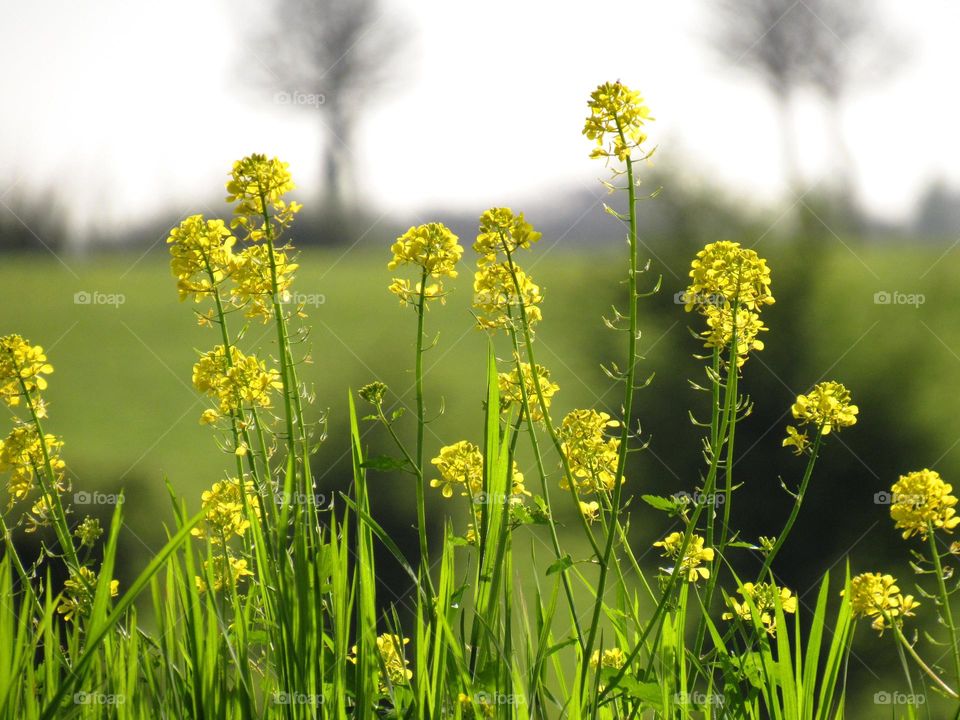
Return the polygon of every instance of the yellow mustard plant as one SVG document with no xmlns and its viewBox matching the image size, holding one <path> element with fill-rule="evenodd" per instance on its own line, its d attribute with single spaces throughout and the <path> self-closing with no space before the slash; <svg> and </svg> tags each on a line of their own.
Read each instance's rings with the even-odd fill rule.
<svg viewBox="0 0 960 720">
<path fill-rule="evenodd" d="M 235 587 L 247 577 L 251 577 L 253 573 L 248 567 L 247 559 L 239 558 L 228 551 L 215 554 L 210 560 L 205 560 L 202 566 L 205 571 L 210 571 L 213 577 L 213 591 L 218 592 L 228 587 Z M 196 575 L 194 579 L 198 591 L 202 593 L 207 592 L 209 588 L 205 578 Z"/>
<path fill-rule="evenodd" d="M 178 227 L 171 229 L 167 242 L 170 246 L 172 274 L 176 277 L 180 301 L 192 297 L 197 302 L 212 295 L 214 290 L 230 276 L 234 258 L 233 250 L 236 240 L 221 219 L 205 220 L 201 214 L 195 214 L 183 220 Z"/>
<path fill-rule="evenodd" d="M 626 656 L 620 648 L 616 647 L 610 649 L 594 651 L 590 659 L 590 666 L 594 668 L 611 668 L 617 670 L 621 669 L 624 665 L 626 661 Z"/>
<path fill-rule="evenodd" d="M 510 208 L 491 208 L 483 213 L 479 222 L 479 232 L 472 249 L 479 255 L 478 264 L 483 265 L 494 263 L 500 259 L 504 260 L 512 256 L 517 249 L 529 249 L 533 243 L 541 238 L 542 234 L 534 230 L 532 225 L 525 220 L 523 212 L 515 215 Z"/>
<path fill-rule="evenodd" d="M 256 489 L 253 481 L 245 480 L 242 487 L 238 479 L 232 478 L 217 482 L 208 490 L 204 491 L 201 496 L 201 506 L 204 513 L 205 527 L 197 526 L 190 531 L 193 535 L 200 538 L 207 537 L 215 544 L 222 544 L 234 536 L 242 536 L 250 526 L 251 521 L 244 507 L 244 499 L 251 514 L 259 521 L 260 511 Z"/>
<path fill-rule="evenodd" d="M 294 279 L 293 275 L 299 266 L 290 260 L 286 252 L 274 249 L 262 243 L 258 243 L 247 247 L 233 258 L 231 278 L 233 282 L 230 292 L 232 301 L 237 305 L 245 308 L 246 317 L 261 318 L 265 324 L 274 316 L 274 277 L 276 284 L 276 294 L 282 302 L 289 298 L 289 291 Z"/>
<path fill-rule="evenodd" d="M 44 449 L 35 425 L 22 423 L 18 421 L 5 439 L 0 440 L 0 472 L 10 474 L 7 486 L 10 497 L 9 506 L 26 497 L 35 487 L 34 481 L 37 474 L 45 472 Z M 57 489 L 63 491 L 62 481 L 66 465 L 60 457 L 60 452 L 63 445 L 63 441 L 51 434 L 44 434 L 44 441 Z"/>
<path fill-rule="evenodd" d="M 609 414 L 591 409 L 577 409 L 570 412 L 564 417 L 558 434 L 563 452 L 579 493 L 584 494 L 605 491 L 612 491 L 615 487 L 620 444 L 620 438 L 607 436 L 607 428 L 619 427 L 620 423 L 611 419 Z M 561 481 L 561 487 L 565 489 L 569 487 L 565 476 Z"/>
<path fill-rule="evenodd" d="M 47 386 L 46 375 L 53 373 L 54 369 L 48 362 L 41 345 L 33 346 L 19 335 L 11 334 L 0 338 L 0 396 L 9 407 L 19 406 L 25 390 L 28 393 L 45 390 Z"/>
<path fill-rule="evenodd" d="M 587 502 L 583 501 L 579 501 L 580 511 L 588 523 L 592 523 L 599 519 L 600 506 L 598 502 L 594 501 Z"/>
<path fill-rule="evenodd" d="M 510 371 L 498 374 L 498 381 L 501 412 L 508 413 L 514 406 L 523 407 L 523 394 L 526 393 L 531 419 L 538 422 L 543 421 L 544 417 L 538 401 L 537 387 L 534 382 L 533 372 L 529 363 L 521 362 L 519 370 L 515 365 Z M 548 411 L 553 397 L 559 390 L 559 386 L 551 381 L 549 371 L 541 365 L 536 364 L 536 372 L 540 391 Z M 523 385 L 521 389 L 521 376 Z"/>
<path fill-rule="evenodd" d="M 745 621 L 750 622 L 752 618 L 749 599 L 753 604 L 759 618 L 767 633 L 773 636 L 776 631 L 775 610 L 778 598 L 783 613 L 794 614 L 797 608 L 797 597 L 793 595 L 791 590 L 779 587 L 772 583 L 751 583 L 747 582 L 737 590 L 744 599 L 743 603 L 731 597 L 729 601 L 732 612 L 726 612 L 721 615 L 723 620 L 732 620 L 735 616 Z"/>
<path fill-rule="evenodd" d="M 405 656 L 404 647 L 410 642 L 409 638 L 402 638 L 396 634 L 384 633 L 377 637 L 377 647 L 382 665 L 380 673 L 380 691 L 384 693 L 388 692 L 390 687 L 407 685 L 413 674 L 409 667 L 409 662 Z M 355 664 L 357 660 L 357 647 L 353 646 L 347 659 Z"/>
<path fill-rule="evenodd" d="M 462 495 L 481 501 L 487 500 L 483 497 L 483 455 L 479 447 L 468 441 L 460 441 L 454 444 L 441 448 L 439 455 L 430 461 L 436 468 L 442 477 L 431 480 L 430 487 L 440 488 L 443 497 L 451 498 L 455 489 L 459 487 Z M 522 497 L 531 495 L 525 488 L 523 476 L 514 460 L 512 468 L 511 496 L 507 500 L 511 505 L 522 501 Z"/>
<path fill-rule="evenodd" d="M 810 446 L 810 441 L 806 432 L 799 432 L 795 426 L 786 426 L 787 437 L 782 440 L 782 447 L 792 447 L 795 454 L 799 456 L 803 454 Z"/>
<path fill-rule="evenodd" d="M 710 307 L 732 305 L 756 312 L 775 301 L 771 291 L 771 275 L 765 260 L 759 257 L 755 251 L 741 247 L 740 243 L 725 240 L 709 244 L 697 254 L 691 264 L 690 283 L 685 293 L 685 310 L 690 311 L 696 308 L 704 311 Z"/>
<path fill-rule="evenodd" d="M 652 546 L 663 548 L 662 556 L 676 561 L 680 574 L 689 582 L 693 582 L 710 577 L 710 569 L 703 564 L 712 562 L 714 558 L 714 548 L 704 547 L 704 539 L 698 535 L 692 535 L 682 558 L 680 556 L 684 535 L 680 532 L 673 532 L 660 541 L 655 542 Z"/>
<path fill-rule="evenodd" d="M 807 395 L 800 394 L 791 408 L 792 415 L 802 425 L 810 424 L 825 435 L 834 429 L 838 430 L 855 424 L 859 410 L 857 406 L 852 404 L 850 391 L 841 383 L 833 381 L 826 381 L 817 384 Z"/>
<path fill-rule="evenodd" d="M 64 583 L 64 590 L 57 611 L 64 616 L 64 620 L 71 621 L 78 615 L 86 615 L 91 609 L 94 597 L 97 580 L 97 574 L 92 570 L 86 567 L 80 567 L 77 573 L 73 574 Z M 117 597 L 119 585 L 118 580 L 111 580 L 109 588 L 111 597 Z"/>
<path fill-rule="evenodd" d="M 934 528 L 950 532 L 960 523 L 960 517 L 956 516 L 957 499 L 952 493 L 952 486 L 944 482 L 938 472 L 927 469 L 923 469 L 900 476 L 891 489 L 892 499 L 890 513 L 897 529 L 902 530 L 902 538 L 907 539 L 916 534 L 926 540 L 928 533 L 928 524 Z"/>
<path fill-rule="evenodd" d="M 882 635 L 883 630 L 891 627 L 895 622 L 899 627 L 903 618 L 914 616 L 913 610 L 920 605 L 911 595 L 903 595 L 892 576 L 888 574 L 874 573 L 863 573 L 851 579 L 849 600 L 854 617 L 866 617 L 872 620 L 871 627 Z"/>
<path fill-rule="evenodd" d="M 267 369 L 266 364 L 252 355 L 246 355 L 235 347 L 230 347 L 230 359 L 229 363 L 224 346 L 220 345 L 213 350 L 203 354 L 193 369 L 193 382 L 196 389 L 216 400 L 222 413 L 238 413 L 243 406 L 271 407 L 271 392 L 283 387 L 277 370 Z"/>
<path fill-rule="evenodd" d="M 264 154 L 252 154 L 234 163 L 230 179 L 227 184 L 227 202 L 235 203 L 234 216 L 231 227 L 243 227 L 247 233 L 246 239 L 256 242 L 267 237 L 268 232 L 274 232 L 273 239 L 277 238 L 284 228 L 290 225 L 296 213 L 302 209 L 302 205 L 294 201 L 289 203 L 282 198 L 295 188 L 289 169 L 289 164 L 276 158 L 268 159 Z M 269 216 L 275 227 L 265 225 L 264 214 Z"/>
<path fill-rule="evenodd" d="M 591 153 L 591 157 L 616 158 L 621 161 L 625 161 L 635 149 L 640 147 L 647 139 L 644 127 L 647 122 L 653 119 L 639 92 L 632 90 L 617 80 L 612 83 L 603 83 L 594 90 L 588 103 L 589 113 L 582 132 L 588 139 L 596 142 L 597 146 Z"/>
<path fill-rule="evenodd" d="M 74 531 L 74 536 L 79 540 L 81 547 L 93 547 L 96 542 L 102 535 L 104 531 L 98 519 L 87 515 Z"/>
<path fill-rule="evenodd" d="M 741 368 L 751 352 L 764 350 L 764 342 L 758 338 L 759 333 L 767 330 L 758 313 L 738 307 L 735 313 L 731 305 L 716 305 L 706 304 L 703 309 L 707 328 L 700 334 L 706 348 L 727 348 L 736 339 L 737 366 Z"/>
<path fill-rule="evenodd" d="M 496 718 L 496 707 L 487 696 L 485 692 L 478 692 L 473 697 L 461 691 L 458 695 L 457 701 L 465 718 L 470 717 L 474 717 L 476 713 L 485 718 Z"/>
<path fill-rule="evenodd" d="M 443 299 L 444 295 L 442 277 L 457 278 L 456 266 L 463 254 L 463 248 L 458 241 L 458 237 L 443 224 L 438 222 L 433 222 L 409 228 L 407 232 L 398 238 L 391 247 L 392 257 L 387 266 L 390 271 L 402 266 L 412 265 L 421 269 L 421 281 L 414 284 L 401 278 L 394 278 L 387 289 L 398 296 L 402 304 L 417 304 L 422 288 L 425 300 Z M 428 285 L 423 282 L 423 278 L 431 278 L 436 281 Z"/>
<path fill-rule="evenodd" d="M 475 274 L 473 307 L 477 312 L 478 327 L 485 329 L 507 329 L 520 320 L 521 305 L 530 329 L 543 318 L 539 305 L 543 299 L 541 288 L 522 269 L 506 261 L 482 265 Z"/>
</svg>

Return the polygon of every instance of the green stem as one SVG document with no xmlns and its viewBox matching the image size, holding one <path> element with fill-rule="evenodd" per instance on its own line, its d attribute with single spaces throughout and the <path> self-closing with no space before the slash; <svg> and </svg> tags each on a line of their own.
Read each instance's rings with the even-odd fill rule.
<svg viewBox="0 0 960 720">
<path fill-rule="evenodd" d="M 762 578 L 771 567 L 774 559 L 785 542 L 798 516 L 818 455 L 822 440 L 823 434 L 821 425 L 818 430 L 798 493 L 796 494 L 793 508 L 783 530 L 775 542 L 773 547 L 767 555 L 757 577 Z"/>
<path fill-rule="evenodd" d="M 421 273 L 421 279 L 416 309 L 418 317 L 416 345 L 415 373 L 417 422 L 416 465 L 416 493 L 418 526 L 421 560 L 421 571 L 427 576 L 429 585 L 429 560 L 425 508 L 425 476 L 423 463 L 425 418 L 423 380 L 423 346 L 426 303 L 426 286 L 428 275 L 427 268 L 423 267 Z"/>
<path fill-rule="evenodd" d="M 898 640 L 911 656 L 925 674 L 927 674 L 939 687 L 951 697 L 955 699 L 960 699 L 960 695 L 943 681 L 920 657 L 912 646 L 902 634 L 897 624 L 893 621 L 892 625 L 894 632 Z"/>
<path fill-rule="evenodd" d="M 938 586 L 939 596 L 944 612 L 943 618 L 949 631 L 952 650 L 958 682 L 960 684 L 960 650 L 948 592 L 946 586 L 940 555 L 936 543 L 933 524 L 928 519 L 927 524 L 927 536 L 934 565 Z"/>
</svg>

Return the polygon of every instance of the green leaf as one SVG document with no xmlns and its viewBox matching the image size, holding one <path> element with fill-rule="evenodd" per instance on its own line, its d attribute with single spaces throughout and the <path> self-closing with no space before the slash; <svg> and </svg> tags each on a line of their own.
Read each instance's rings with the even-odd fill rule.
<svg viewBox="0 0 960 720">
<path fill-rule="evenodd" d="M 681 505 L 676 501 L 672 499 L 654 495 L 644 494 L 641 497 L 647 504 L 656 509 L 670 513 L 674 513 L 678 511 Z"/>
<path fill-rule="evenodd" d="M 568 569 L 573 565 L 573 560 L 569 555 L 565 555 L 553 563 L 547 568 L 546 573 L 548 575 Z"/>
</svg>

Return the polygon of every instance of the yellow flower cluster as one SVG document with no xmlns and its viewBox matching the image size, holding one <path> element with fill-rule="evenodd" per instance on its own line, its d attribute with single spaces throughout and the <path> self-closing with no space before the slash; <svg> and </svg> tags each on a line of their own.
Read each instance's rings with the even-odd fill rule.
<svg viewBox="0 0 960 720">
<path fill-rule="evenodd" d="M 952 486 L 944 482 L 938 472 L 927 469 L 923 469 L 900 476 L 897 482 L 893 484 L 891 491 L 892 497 L 890 512 L 896 528 L 903 530 L 902 535 L 905 540 L 917 533 L 923 539 L 927 538 L 929 526 L 951 532 L 960 522 L 955 510 L 957 499 L 952 493 Z"/>
<path fill-rule="evenodd" d="M 271 391 L 282 387 L 279 374 L 276 370 L 268 370 L 265 364 L 252 355 L 245 355 L 235 347 L 231 347 L 229 362 L 223 345 L 219 345 L 213 350 L 203 354 L 193 369 L 193 382 L 197 390 L 208 395 L 216 400 L 222 413 L 238 413 L 243 405 L 263 407 L 271 407 Z"/>
<path fill-rule="evenodd" d="M 62 480 L 66 464 L 60 457 L 63 441 L 51 434 L 45 434 L 42 444 L 35 426 L 22 423 L 18 421 L 6 438 L 0 441 L 0 472 L 9 472 L 8 491 L 10 498 L 10 506 L 27 496 L 34 489 L 34 479 L 37 474 L 45 473 L 44 444 L 54 473 L 57 491 L 63 489 Z"/>
<path fill-rule="evenodd" d="M 520 369 L 515 365 L 511 371 L 498 374 L 498 382 L 500 398 L 500 407 L 502 412 L 508 412 L 514 405 L 523 408 L 523 393 L 527 396 L 531 419 L 538 422 L 544 419 L 538 400 L 537 389 L 531 367 L 529 363 L 520 362 Z M 559 391 L 559 386 L 550 381 L 550 372 L 544 367 L 537 363 L 536 372 L 540 391 L 543 397 L 545 406 L 549 409 L 554 394 Z"/>
<path fill-rule="evenodd" d="M 478 713 L 480 717 L 487 718 L 496 718 L 496 707 L 487 696 L 484 692 L 478 692 L 473 697 L 463 692 L 458 692 L 458 702 L 462 712 L 462 716 L 466 718 L 473 717 Z"/>
<path fill-rule="evenodd" d="M 483 213 L 479 222 L 479 232 L 472 249 L 479 255 L 478 265 L 496 263 L 501 253 L 504 259 L 510 258 L 517 249 L 529 249 L 531 245 L 542 237 L 541 233 L 534 230 L 532 225 L 525 221 L 523 213 L 515 216 L 510 208 L 491 208 Z"/>
<path fill-rule="evenodd" d="M 25 390 L 29 394 L 36 390 L 44 390 L 48 386 L 44 376 L 53 373 L 53 367 L 49 364 L 41 346 L 32 346 L 19 335 L 13 334 L 0 338 L 0 396 L 9 407 L 18 406 Z"/>
<path fill-rule="evenodd" d="M 381 670 L 380 691 L 387 694 L 392 686 L 405 686 L 413 676 L 403 649 L 410 642 L 409 638 L 402 638 L 396 634 L 385 633 L 378 636 L 376 641 L 381 663 Z M 355 664 L 357 660 L 357 646 L 353 646 L 347 659 Z"/>
<path fill-rule="evenodd" d="M 441 448 L 439 455 L 430 461 L 442 476 L 431 480 L 430 487 L 441 488 L 441 495 L 448 498 L 452 497 L 455 488 L 462 486 L 461 495 L 483 501 L 483 456 L 479 447 L 468 441 L 460 441 L 454 444 Z M 511 505 L 522 501 L 522 496 L 531 494 L 525 488 L 523 476 L 514 460 L 512 468 L 511 495 L 508 499 Z"/>
<path fill-rule="evenodd" d="M 598 502 L 594 501 L 587 502 L 583 501 L 579 501 L 579 507 L 584 518 L 588 523 L 592 523 L 599 519 L 600 506 Z"/>
<path fill-rule="evenodd" d="M 728 599 L 733 612 L 724 612 L 721 619 L 730 620 L 736 617 L 748 622 L 752 620 L 750 605 L 748 599 L 752 602 L 757 614 L 767 633 L 773 636 L 776 630 L 775 610 L 778 599 L 783 612 L 791 614 L 796 612 L 797 606 L 797 599 L 788 588 L 778 588 L 774 583 L 751 583 L 747 582 L 737 590 L 744 599 L 742 603 L 733 598 Z"/>
<path fill-rule="evenodd" d="M 81 567 L 78 572 L 64 582 L 64 590 L 57 611 L 64 616 L 64 621 L 71 621 L 75 616 L 87 614 L 90 610 L 93 602 L 97 580 L 97 574 L 92 570 L 86 567 Z M 119 582 L 111 579 L 109 588 L 111 597 L 116 597 L 118 593 Z"/>
<path fill-rule="evenodd" d="M 289 169 L 289 164 L 276 158 L 268 159 L 264 154 L 252 154 L 234 163 L 230 180 L 227 184 L 227 202 L 236 202 L 232 227 L 244 227 L 247 232 L 247 240 L 258 241 L 265 238 L 270 227 L 266 220 L 267 215 L 277 226 L 277 232 L 271 237 L 275 240 L 283 229 L 290 225 L 295 214 L 303 208 L 298 202 L 287 203 L 282 197 L 295 188 Z"/>
<path fill-rule="evenodd" d="M 770 272 L 765 260 L 759 257 L 755 251 L 742 248 L 738 242 L 719 241 L 707 245 L 691 262 L 690 283 L 684 294 L 686 312 L 695 309 L 704 316 L 708 328 L 700 334 L 706 348 L 727 348 L 736 340 L 737 367 L 741 367 L 751 352 L 761 350 L 765 347 L 758 334 L 767 330 L 759 315 L 761 307 L 775 302 L 770 290 Z"/>
<path fill-rule="evenodd" d="M 254 575 L 249 569 L 246 559 L 236 557 L 229 553 L 215 555 L 209 560 L 204 561 L 202 566 L 205 572 L 209 570 L 213 577 L 213 591 L 218 592 L 227 587 L 235 587 L 246 577 Z M 203 577 L 195 576 L 194 580 L 198 591 L 202 593 L 208 591 L 208 584 Z"/>
<path fill-rule="evenodd" d="M 644 128 L 647 121 L 653 120 L 641 94 L 618 82 L 600 84 L 592 93 L 588 105 L 590 112 L 587 118 L 582 132 L 590 140 L 596 141 L 597 147 L 591 152 L 591 157 L 615 157 L 622 162 L 629 158 L 633 150 L 643 144 L 647 138 Z"/>
<path fill-rule="evenodd" d="M 758 337 L 759 333 L 767 330 L 758 313 L 738 307 L 735 313 L 731 306 L 725 304 L 720 306 L 706 305 L 703 309 L 707 327 L 700 335 L 706 348 L 728 348 L 736 337 L 736 365 L 741 368 L 751 351 L 760 351 L 764 349 L 764 343 Z"/>
<path fill-rule="evenodd" d="M 590 666 L 594 668 L 610 668 L 618 670 L 622 668 L 626 661 L 626 656 L 621 649 L 615 647 L 611 649 L 600 651 L 594 651 L 590 659 Z"/>
<path fill-rule="evenodd" d="M 244 481 L 242 489 L 239 479 L 233 478 L 217 482 L 210 489 L 203 492 L 201 496 L 202 509 L 205 514 L 204 518 L 206 527 L 194 527 L 191 532 L 197 538 L 209 537 L 212 543 L 219 545 L 225 544 L 233 535 L 242 536 L 251 523 L 244 506 L 245 499 L 251 513 L 259 520 L 260 514 L 257 491 L 253 482 L 249 480 Z"/>
<path fill-rule="evenodd" d="M 678 568 L 681 574 L 689 582 L 694 582 L 711 577 L 709 567 L 704 567 L 703 564 L 712 562 L 714 558 L 714 549 L 704 547 L 704 539 L 696 534 L 692 535 L 682 559 L 679 557 L 683 542 L 684 534 L 680 532 L 673 532 L 661 541 L 653 543 L 653 547 L 662 547 L 664 551 L 662 556 L 678 561 Z"/>
<path fill-rule="evenodd" d="M 397 239 L 391 247 L 393 257 L 387 267 L 392 270 L 404 265 L 416 265 L 428 276 L 438 281 L 423 288 L 425 300 L 443 299 L 442 277 L 457 278 L 456 266 L 463 254 L 463 249 L 458 241 L 458 237 L 439 221 L 412 227 Z M 402 304 L 418 304 L 422 283 L 418 282 L 412 286 L 410 281 L 399 278 L 394 278 L 388 289 L 399 297 Z"/>
<path fill-rule="evenodd" d="M 176 277 L 180 299 L 184 300 L 191 296 L 198 302 L 213 292 L 231 273 L 234 259 L 233 248 L 236 240 L 221 219 L 205 220 L 201 214 L 195 214 L 183 220 L 178 227 L 172 229 L 167 240 L 170 247 L 172 273 Z"/>
<path fill-rule="evenodd" d="M 273 249 L 264 243 L 249 246 L 234 257 L 231 276 L 234 283 L 231 289 L 231 298 L 236 305 L 246 308 L 246 317 L 261 317 L 265 323 L 273 317 L 274 275 L 276 279 L 276 292 L 281 301 L 289 296 L 289 289 L 294 281 L 293 274 L 298 268 L 298 264 L 290 261 L 285 251 Z"/>
<path fill-rule="evenodd" d="M 570 411 L 563 419 L 559 433 L 561 447 L 579 492 L 585 494 L 604 491 L 611 491 L 615 488 L 620 439 L 606 436 L 606 428 L 619 427 L 619 422 L 611 419 L 609 414 L 591 409 Z M 569 486 L 566 477 L 561 482 L 561 486 L 566 490 Z"/>
<path fill-rule="evenodd" d="M 883 629 L 892 627 L 892 623 L 902 624 L 902 618 L 914 616 L 913 610 L 920 605 L 911 595 L 903 596 L 892 575 L 876 573 L 863 573 L 851 579 L 849 600 L 854 617 L 867 617 L 872 619 L 872 628 L 882 634 Z"/>
<path fill-rule="evenodd" d="M 810 424 L 819 429 L 825 435 L 834 430 L 855 425 L 859 408 L 851 403 L 851 393 L 841 383 L 833 381 L 820 382 L 806 395 L 800 394 L 791 408 L 792 415 L 802 425 Z M 794 438 L 798 437 L 788 427 L 789 441 L 783 444 L 796 444 Z"/>
<path fill-rule="evenodd" d="M 486 329 L 509 328 L 513 322 L 520 320 L 521 308 L 530 327 L 542 320 L 542 313 L 538 306 L 543 300 L 541 289 L 522 269 L 508 262 L 484 265 L 476 272 L 474 282 L 474 299 L 473 304 L 478 314 L 477 319 L 479 327 Z"/>
</svg>

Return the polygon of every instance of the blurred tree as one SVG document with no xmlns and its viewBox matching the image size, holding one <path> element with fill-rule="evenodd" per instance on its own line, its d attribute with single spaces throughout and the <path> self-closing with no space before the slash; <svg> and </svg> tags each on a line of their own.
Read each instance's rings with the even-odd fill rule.
<svg viewBox="0 0 960 720">
<path fill-rule="evenodd" d="M 279 102 L 316 111 L 324 136 L 322 165 L 328 204 L 338 211 L 353 193 L 352 146 L 354 132 L 363 111 L 396 74 L 398 60 L 405 45 L 397 25 L 385 16 L 379 0 L 276 0 L 267 45 L 270 51 L 262 58 Z"/>
<path fill-rule="evenodd" d="M 773 94 L 779 112 L 784 170 L 790 187 L 799 186 L 798 144 L 790 106 L 793 93 L 801 86 L 809 86 L 821 94 L 826 103 L 836 161 L 834 179 L 835 189 L 850 199 L 853 195 L 852 158 L 842 130 L 841 115 L 842 103 L 853 87 L 869 79 L 888 77 L 901 55 L 889 36 L 884 33 L 873 5 L 861 0 L 722 0 L 715 5 L 716 29 L 713 42 L 720 54 L 732 64 L 756 72 Z"/>
</svg>

